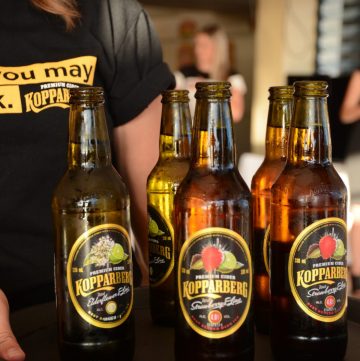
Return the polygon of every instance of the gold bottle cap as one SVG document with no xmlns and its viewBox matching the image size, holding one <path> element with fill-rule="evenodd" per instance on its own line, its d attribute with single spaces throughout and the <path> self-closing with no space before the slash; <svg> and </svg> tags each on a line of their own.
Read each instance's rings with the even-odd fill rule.
<svg viewBox="0 0 360 361">
<path fill-rule="evenodd" d="M 306 81 L 297 81 L 294 83 L 295 93 L 294 91 L 294 96 L 299 97 L 327 97 L 328 95 L 328 83 L 325 81 L 308 81 L 304 80 Z"/>
<path fill-rule="evenodd" d="M 174 90 L 166 90 L 161 93 L 162 97 L 161 103 L 165 103 L 176 102 L 185 103 L 189 102 L 189 95 L 188 97 L 189 92 L 188 90 L 178 89 Z"/>
<path fill-rule="evenodd" d="M 231 94 L 230 87 L 231 89 L 231 83 L 226 81 L 222 82 L 218 81 L 220 82 L 197 82 L 196 85 L 196 89 L 195 98 L 198 99 L 208 98 L 213 99 L 223 99 L 230 98 Z"/>
<path fill-rule="evenodd" d="M 273 86 L 269 88 L 269 95 L 268 99 L 271 100 L 290 100 L 293 98 L 294 90 L 294 86 L 288 85 L 284 86 Z"/>
<path fill-rule="evenodd" d="M 102 87 L 78 87 L 80 88 L 76 88 L 70 89 L 70 98 L 69 103 L 72 104 L 77 104 L 82 103 L 80 104 L 93 103 L 104 103 L 104 91 Z"/>
</svg>

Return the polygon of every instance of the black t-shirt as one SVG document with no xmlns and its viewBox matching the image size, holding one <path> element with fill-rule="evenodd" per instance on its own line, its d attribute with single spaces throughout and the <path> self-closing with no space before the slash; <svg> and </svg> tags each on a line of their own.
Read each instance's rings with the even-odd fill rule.
<svg viewBox="0 0 360 361">
<path fill-rule="evenodd" d="M 174 85 L 173 75 L 163 62 L 161 48 L 150 21 L 145 12 L 137 2 L 132 0 L 78 0 L 82 16 L 81 22 L 73 32 L 67 32 L 63 21 L 58 17 L 40 11 L 31 6 L 28 0 L 3 2 L 0 14 L 0 170 L 0 286 L 12 301 L 24 298 L 24 303 L 36 302 L 49 293 L 48 289 L 53 281 L 53 256 L 54 234 L 51 216 L 51 198 L 54 188 L 66 169 L 68 123 L 68 101 L 70 88 L 80 86 L 101 86 L 105 88 L 107 119 L 110 127 L 124 124 L 140 113 L 161 91 Z"/>
<path fill-rule="evenodd" d="M 201 71 L 194 65 L 189 65 L 182 67 L 178 70 L 186 77 L 197 77 L 207 79 L 211 78 L 210 77 L 208 73 L 205 73 Z M 229 76 L 233 75 L 238 74 L 235 70 L 230 70 L 229 75 Z"/>
</svg>

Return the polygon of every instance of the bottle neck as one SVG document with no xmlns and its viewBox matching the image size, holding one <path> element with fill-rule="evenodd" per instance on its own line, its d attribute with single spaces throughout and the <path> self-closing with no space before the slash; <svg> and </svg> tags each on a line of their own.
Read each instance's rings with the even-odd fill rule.
<svg viewBox="0 0 360 361">
<path fill-rule="evenodd" d="M 269 105 L 269 109 L 267 122 L 266 139 L 266 149 L 265 158 L 268 160 L 285 160 L 287 155 L 288 133 L 291 116 L 292 108 L 292 99 L 271 99 Z"/>
<path fill-rule="evenodd" d="M 111 166 L 111 150 L 105 115 L 104 107 L 103 103 L 73 103 L 70 108 L 69 129 L 68 158 L 68 163 L 69 169 L 90 169 Z"/>
<path fill-rule="evenodd" d="M 329 126 L 329 121 L 326 96 L 296 96 L 294 100 L 294 113 L 290 129 L 288 155 L 288 162 L 295 164 L 311 163 L 318 164 L 324 164 L 332 161 L 331 148 L 331 142 Z"/>
<path fill-rule="evenodd" d="M 197 98 L 194 120 L 194 127 L 192 161 L 192 167 L 205 167 L 214 170 L 234 169 L 235 165 L 235 153 L 233 141 L 232 117 L 229 97 L 221 97 L 219 98 Z"/>
<path fill-rule="evenodd" d="M 188 102 L 168 102 L 163 104 L 162 110 L 160 137 L 160 159 L 167 159 L 171 158 L 184 159 L 190 159 L 191 149 L 191 117 Z"/>
</svg>

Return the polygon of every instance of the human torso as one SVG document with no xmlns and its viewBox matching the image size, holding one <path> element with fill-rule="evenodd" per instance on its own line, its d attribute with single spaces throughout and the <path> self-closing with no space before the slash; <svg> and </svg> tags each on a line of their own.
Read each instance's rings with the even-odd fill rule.
<svg viewBox="0 0 360 361">
<path fill-rule="evenodd" d="M 66 169 L 68 122 L 68 106 L 69 92 L 72 87 L 85 86 L 101 86 L 106 88 L 110 86 L 112 67 L 115 67 L 96 35 L 92 30 L 92 22 L 95 17 L 88 13 L 90 6 L 84 1 L 78 2 L 83 6 L 84 16 L 83 21 L 74 32 L 67 32 L 61 19 L 34 9 L 26 0 L 3 3 L 0 19 L 2 31 L 0 33 L 0 162 L 2 171 L 0 177 L 0 286 L 7 293 L 19 290 L 30 289 L 46 282 L 51 283 L 53 278 L 53 233 L 50 206 L 52 192 Z M 101 1 L 91 2 L 94 14 Z M 107 113 L 108 126 L 112 127 L 112 117 Z"/>
</svg>

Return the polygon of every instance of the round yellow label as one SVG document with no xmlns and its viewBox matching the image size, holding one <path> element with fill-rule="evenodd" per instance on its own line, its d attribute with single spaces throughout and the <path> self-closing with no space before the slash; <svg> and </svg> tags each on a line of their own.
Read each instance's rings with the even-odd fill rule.
<svg viewBox="0 0 360 361">
<path fill-rule="evenodd" d="M 71 300 L 78 314 L 89 323 L 100 328 L 112 328 L 121 325 L 129 316 L 132 310 L 133 300 L 132 262 L 130 239 L 127 230 L 116 224 L 104 224 L 92 228 L 80 236 L 75 242 L 71 249 L 67 265 L 67 284 Z"/>
<path fill-rule="evenodd" d="M 197 333 L 208 338 L 221 338 L 226 337 L 236 332 L 247 319 L 251 301 L 252 289 L 252 266 L 249 248 L 245 240 L 237 233 L 228 229 L 213 227 L 196 232 L 184 243 L 181 249 L 177 273 L 178 279 L 178 294 L 182 312 L 189 326 Z"/>
<path fill-rule="evenodd" d="M 346 238 L 347 232 L 345 222 L 341 219 L 333 217 L 320 220 L 305 228 L 298 236 L 292 246 L 288 264 L 288 273 L 291 291 L 299 307 L 309 316 L 319 321 L 326 322 L 334 322 L 341 318 L 345 312 L 347 304 L 347 272 L 346 249 Z"/>
</svg>

